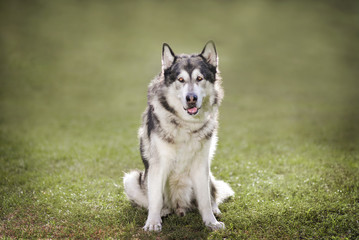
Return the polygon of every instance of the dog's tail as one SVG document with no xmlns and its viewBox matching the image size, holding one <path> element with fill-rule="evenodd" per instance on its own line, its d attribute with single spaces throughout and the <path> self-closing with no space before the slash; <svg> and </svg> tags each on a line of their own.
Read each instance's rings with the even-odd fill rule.
<svg viewBox="0 0 359 240">
<path fill-rule="evenodd" d="M 148 208 L 147 189 L 145 185 L 144 176 L 144 172 L 142 171 L 133 171 L 129 173 L 125 173 L 123 180 L 123 181 L 125 192 L 128 198 L 136 204 L 142 207 L 147 208 Z"/>
<path fill-rule="evenodd" d="M 232 189 L 229 185 L 229 184 L 221 180 L 216 180 L 212 175 L 211 180 L 212 188 L 215 188 L 211 191 L 215 191 L 215 193 L 212 193 L 212 197 L 213 196 L 215 201 L 218 205 L 224 201 L 228 198 L 234 195 L 234 191 Z"/>
</svg>

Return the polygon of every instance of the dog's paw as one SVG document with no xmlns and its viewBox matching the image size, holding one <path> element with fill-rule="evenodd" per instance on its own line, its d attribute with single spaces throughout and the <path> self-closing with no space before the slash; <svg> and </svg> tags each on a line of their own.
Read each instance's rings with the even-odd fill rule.
<svg viewBox="0 0 359 240">
<path fill-rule="evenodd" d="M 165 217 L 172 213 L 172 210 L 168 208 L 163 208 L 161 211 L 161 215 L 160 213 L 161 217 Z"/>
<path fill-rule="evenodd" d="M 156 231 L 158 232 L 162 230 L 162 226 L 160 222 L 150 223 L 146 222 L 145 226 L 143 228 L 144 231 Z"/>
<path fill-rule="evenodd" d="M 177 208 L 175 212 L 176 212 L 177 215 L 182 217 L 186 215 L 186 209 L 182 208 L 178 207 L 180 208 Z"/>
<path fill-rule="evenodd" d="M 220 217 L 221 216 L 221 212 L 218 207 L 213 207 L 212 210 L 213 214 L 218 217 Z"/>
<path fill-rule="evenodd" d="M 210 228 L 212 230 L 220 230 L 225 229 L 225 224 L 222 222 L 217 221 L 213 223 L 206 223 L 206 226 Z"/>
</svg>

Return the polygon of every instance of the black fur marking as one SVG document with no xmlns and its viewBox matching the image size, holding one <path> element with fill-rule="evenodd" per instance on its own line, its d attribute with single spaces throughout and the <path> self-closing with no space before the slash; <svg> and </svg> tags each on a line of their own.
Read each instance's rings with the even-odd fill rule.
<svg viewBox="0 0 359 240">
<path fill-rule="evenodd" d="M 208 140 L 212 137 L 212 136 L 215 129 L 215 127 L 213 127 L 213 126 L 206 130 L 207 127 L 209 122 L 207 121 L 203 126 L 196 130 L 192 131 L 193 134 L 198 134 L 202 140 L 204 138 Z"/>
<path fill-rule="evenodd" d="M 141 189 L 142 188 L 143 188 L 142 184 L 143 186 L 142 182 L 143 184 L 142 179 L 143 172 L 139 172 L 139 176 L 138 183 Z"/>
<path fill-rule="evenodd" d="M 213 182 L 214 181 L 210 181 L 210 190 L 212 199 L 215 201 L 217 192 L 217 190 Z"/>
<path fill-rule="evenodd" d="M 209 131 L 211 132 L 206 133 L 204 137 L 206 137 L 204 138 L 208 140 L 212 137 L 213 133 L 213 130 Z"/>
<path fill-rule="evenodd" d="M 169 136 L 169 135 L 161 126 L 161 124 L 156 114 L 153 114 L 154 124 L 155 122 L 156 128 L 156 133 L 158 133 L 161 138 L 167 142 L 173 144 L 174 142 L 174 141 L 173 137 Z"/>
<path fill-rule="evenodd" d="M 216 81 L 216 77 L 215 77 L 217 72 L 217 68 L 211 64 L 207 62 L 205 58 L 201 55 L 199 55 L 202 59 L 204 64 L 202 64 L 200 68 L 201 72 L 204 76 L 206 80 L 211 81 L 209 82 L 214 83 Z"/>
<path fill-rule="evenodd" d="M 147 112 L 147 130 L 148 138 L 150 138 L 152 132 L 155 132 L 165 141 L 172 144 L 174 143 L 174 139 L 161 127 L 161 124 L 158 117 L 157 116 L 154 112 L 154 109 L 152 105 L 150 105 Z"/>
<path fill-rule="evenodd" d="M 160 128 L 160 122 L 156 114 L 154 113 L 152 114 L 153 118 L 153 121 L 155 125 L 155 128 Z"/>
<path fill-rule="evenodd" d="M 196 199 L 196 198 L 193 197 L 191 200 L 191 205 L 195 208 L 199 207 L 198 206 L 198 203 Z"/>
<path fill-rule="evenodd" d="M 214 105 L 218 104 L 218 96 L 219 98 L 218 93 L 216 90 L 214 100 L 212 105 Z"/>
<path fill-rule="evenodd" d="M 175 57 L 175 55 L 173 51 L 170 46 L 166 43 L 163 43 L 162 50 L 162 57 L 163 59 L 163 55 L 165 47 L 167 47 L 169 50 L 172 56 Z"/>
<path fill-rule="evenodd" d="M 170 137 L 165 136 L 161 136 L 162 138 L 162 139 L 171 144 L 174 144 L 174 139 Z"/>
<path fill-rule="evenodd" d="M 147 111 L 147 130 L 148 138 L 150 138 L 151 134 L 151 133 L 155 128 L 156 126 L 155 125 L 153 113 L 154 110 L 152 105 L 150 105 Z"/>
<path fill-rule="evenodd" d="M 173 144 L 174 142 L 174 141 L 173 137 L 164 130 L 160 125 L 160 123 L 157 117 L 156 116 L 157 126 L 156 133 L 158 133 L 158 134 L 161 138 L 162 139 L 167 142 Z"/>
<path fill-rule="evenodd" d="M 152 132 L 156 130 L 159 126 L 160 128 L 160 123 L 158 118 L 156 114 L 154 113 L 154 109 L 152 105 L 150 105 L 147 114 L 147 132 L 149 139 L 150 137 Z"/>
<path fill-rule="evenodd" d="M 203 126 L 196 130 L 192 131 L 192 133 L 196 133 L 201 132 L 208 124 L 208 120 Z"/>
<path fill-rule="evenodd" d="M 171 119 L 171 121 L 170 122 L 177 127 L 181 126 L 180 125 L 175 119 Z"/>
<path fill-rule="evenodd" d="M 165 96 L 163 95 L 159 97 L 160 104 L 161 104 L 163 108 L 167 110 L 169 112 L 175 115 L 176 115 L 176 111 L 169 105 Z"/>
<path fill-rule="evenodd" d="M 174 141 L 173 137 L 164 130 L 161 126 L 160 120 L 154 112 L 153 110 L 153 106 L 151 105 L 149 106 L 147 124 L 148 134 L 149 139 L 151 135 L 151 132 L 155 132 L 165 141 L 172 144 L 174 143 Z"/>
<path fill-rule="evenodd" d="M 144 156 L 143 141 L 141 137 L 140 142 L 140 153 L 143 163 L 145 167 L 145 177 L 146 177 L 149 167 L 149 163 L 148 159 Z"/>
<path fill-rule="evenodd" d="M 176 76 L 176 74 L 173 70 L 173 63 L 172 66 L 164 70 L 164 73 L 165 81 L 164 81 L 166 86 L 169 86 L 170 85 L 177 80 L 178 73 Z M 178 58 L 176 57 L 175 56 L 174 63 L 176 62 Z"/>
<path fill-rule="evenodd" d="M 170 67 L 164 71 L 165 83 L 166 86 L 168 86 L 177 80 L 179 74 L 180 74 L 181 70 L 184 70 L 188 72 L 190 76 L 191 76 L 194 69 L 199 68 L 205 79 L 213 84 L 216 80 L 216 75 L 217 71 L 216 67 L 207 62 L 207 61 L 201 54 L 199 55 L 192 55 L 176 56 L 176 57 L 171 67 Z"/>
</svg>

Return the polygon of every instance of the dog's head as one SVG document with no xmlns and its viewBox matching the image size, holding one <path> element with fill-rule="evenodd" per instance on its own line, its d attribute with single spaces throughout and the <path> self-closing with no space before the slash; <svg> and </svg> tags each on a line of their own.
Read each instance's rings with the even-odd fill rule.
<svg viewBox="0 0 359 240">
<path fill-rule="evenodd" d="M 203 109 L 207 109 L 218 102 L 218 92 L 215 87 L 218 69 L 218 59 L 216 49 L 213 42 L 209 41 L 200 54 L 194 54 L 190 55 L 184 54 L 176 56 L 167 43 L 163 44 L 162 57 L 162 71 L 164 78 L 164 82 L 169 90 L 168 95 L 175 106 L 179 105 L 183 109 L 179 110 L 182 116 L 184 115 L 192 117 L 200 113 Z"/>
</svg>

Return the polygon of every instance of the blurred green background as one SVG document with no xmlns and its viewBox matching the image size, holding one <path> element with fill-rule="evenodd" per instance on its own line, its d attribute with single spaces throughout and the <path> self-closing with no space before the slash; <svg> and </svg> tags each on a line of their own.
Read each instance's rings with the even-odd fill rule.
<svg viewBox="0 0 359 240">
<path fill-rule="evenodd" d="M 61 135 L 71 130 L 86 134 L 86 128 L 111 126 L 116 133 L 139 122 L 139 113 L 145 108 L 147 83 L 160 71 L 161 46 L 163 42 L 169 43 L 176 53 L 200 51 L 208 40 L 213 39 L 217 45 L 226 94 L 222 115 L 223 125 L 236 124 L 228 129 L 235 134 L 239 124 L 255 121 L 262 117 L 287 119 L 287 124 L 293 124 L 291 131 L 298 131 L 302 122 L 312 122 L 312 131 L 324 132 L 322 121 L 330 121 L 341 127 L 324 141 L 336 145 L 357 140 L 358 130 L 353 123 L 357 120 L 359 96 L 358 91 L 358 7 L 355 1 L 340 2 L 336 1 L 193 1 L 170 2 L 164 1 L 31 1 L 1 1 L 1 120 L 3 134 L 12 134 L 11 128 L 28 132 L 49 124 L 62 128 Z M 264 126 L 265 132 L 274 126 Z M 127 126 L 116 125 L 116 121 Z"/>
<path fill-rule="evenodd" d="M 140 116 L 146 105 L 147 84 L 160 70 L 161 43 L 167 42 L 177 54 L 199 52 L 208 40 L 214 40 L 217 48 L 225 95 L 220 118 L 219 147 L 214 163 L 215 175 L 231 183 L 240 197 L 249 175 L 248 163 L 257 164 L 254 171 L 266 169 L 273 174 L 284 174 L 288 172 L 301 179 L 313 174 L 312 170 L 326 165 L 325 172 L 334 166 L 346 170 L 339 176 L 347 176 L 354 187 L 351 193 L 359 193 L 355 175 L 358 171 L 359 120 L 359 5 L 356 1 L 127 1 L 0 1 L 0 159 L 2 215 L 2 236 L 30 236 L 26 229 L 16 232 L 7 217 L 25 206 L 34 206 L 37 192 L 69 185 L 88 185 L 91 179 L 97 179 L 100 190 L 109 182 L 121 185 L 123 172 L 133 168 L 143 168 L 138 152 L 137 129 L 140 123 Z M 48 200 L 40 202 L 54 209 L 62 203 Z M 27 190 L 27 195 L 23 197 L 18 193 Z M 39 229 L 38 237 L 46 237 Z M 315 170 L 321 179 L 323 172 Z M 114 193 L 122 195 L 122 186 L 118 191 Z M 47 216 L 37 217 L 46 222 Z"/>
</svg>

